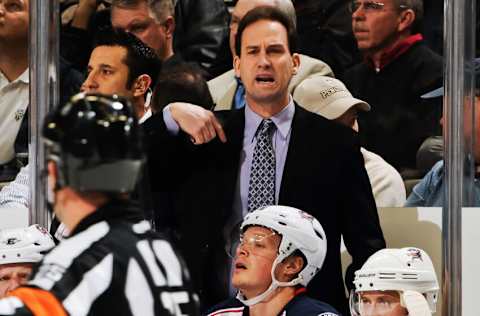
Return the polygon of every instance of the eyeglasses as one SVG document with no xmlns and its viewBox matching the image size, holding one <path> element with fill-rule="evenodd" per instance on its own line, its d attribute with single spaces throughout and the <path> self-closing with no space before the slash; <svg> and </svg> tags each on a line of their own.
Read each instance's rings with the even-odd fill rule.
<svg viewBox="0 0 480 316">
<path fill-rule="evenodd" d="M 357 1 L 351 1 L 349 5 L 349 9 L 351 13 L 352 13 L 356 12 L 363 4 L 363 9 L 365 12 L 369 12 L 382 11 L 385 7 L 385 3 L 374 1 L 363 1 L 365 2 Z M 405 5 L 399 5 L 400 10 L 401 9 L 406 9 L 409 8 Z"/>
</svg>

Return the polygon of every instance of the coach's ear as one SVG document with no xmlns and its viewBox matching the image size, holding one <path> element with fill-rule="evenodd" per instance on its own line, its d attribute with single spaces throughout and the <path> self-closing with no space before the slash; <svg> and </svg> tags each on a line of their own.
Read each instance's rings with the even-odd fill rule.
<svg viewBox="0 0 480 316">
<path fill-rule="evenodd" d="M 138 77 L 137 78 L 134 84 L 134 87 L 133 96 L 136 97 L 144 96 L 147 92 L 150 87 L 152 80 L 150 76 L 146 74 L 143 74 Z"/>
<path fill-rule="evenodd" d="M 238 78 L 240 78 L 240 57 L 236 56 L 234 56 L 233 64 L 235 72 L 235 76 Z"/>
</svg>

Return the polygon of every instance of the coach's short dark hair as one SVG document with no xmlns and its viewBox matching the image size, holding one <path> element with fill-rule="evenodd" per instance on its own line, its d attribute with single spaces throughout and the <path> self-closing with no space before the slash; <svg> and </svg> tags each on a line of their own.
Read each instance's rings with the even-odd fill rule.
<svg viewBox="0 0 480 316">
<path fill-rule="evenodd" d="M 250 25 L 256 22 L 263 20 L 273 21 L 278 22 L 284 26 L 287 32 L 288 44 L 289 49 L 291 54 L 292 53 L 296 52 L 297 46 L 297 36 L 295 27 L 292 22 L 290 18 L 283 12 L 275 7 L 269 6 L 261 6 L 251 10 L 243 17 L 239 23 L 238 29 L 235 40 L 235 50 L 237 55 L 240 56 L 241 54 L 241 42 L 243 33 L 246 28 Z"/>
<path fill-rule="evenodd" d="M 201 106 L 210 110 L 215 106 L 206 81 L 204 78 L 204 71 L 194 64 L 190 63 L 181 63 L 164 68 L 160 73 L 154 91 L 151 105 L 153 113 L 160 112 L 167 105 L 173 102 L 186 102 Z"/>
<path fill-rule="evenodd" d="M 94 42 L 94 48 L 101 46 L 108 46 L 112 47 L 117 46 L 125 48 L 127 52 L 125 59 L 122 61 L 128 66 L 128 71 L 127 88 L 130 90 L 134 82 L 137 77 L 143 74 L 146 74 L 150 76 L 152 80 L 152 88 L 160 70 L 161 64 L 157 54 L 134 35 L 119 29 L 106 28 L 101 30 L 98 34 Z"/>
</svg>

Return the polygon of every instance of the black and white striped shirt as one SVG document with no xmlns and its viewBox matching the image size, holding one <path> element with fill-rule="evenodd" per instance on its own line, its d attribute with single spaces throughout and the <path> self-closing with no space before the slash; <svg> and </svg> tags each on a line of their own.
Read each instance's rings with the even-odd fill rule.
<svg viewBox="0 0 480 316">
<path fill-rule="evenodd" d="M 12 297 L 0 301 L 0 315 L 40 315 L 43 310 L 48 315 L 139 315 L 143 316 L 164 315 L 198 315 L 198 299 L 191 289 L 188 274 L 183 263 L 176 254 L 170 243 L 159 234 L 151 230 L 148 221 L 132 222 L 133 218 L 127 219 L 132 213 L 131 205 L 127 202 L 116 201 L 101 208 L 86 218 L 75 228 L 70 238 L 64 240 L 45 256 L 41 263 L 35 269 L 33 276 L 28 285 L 12 292 Z"/>
</svg>

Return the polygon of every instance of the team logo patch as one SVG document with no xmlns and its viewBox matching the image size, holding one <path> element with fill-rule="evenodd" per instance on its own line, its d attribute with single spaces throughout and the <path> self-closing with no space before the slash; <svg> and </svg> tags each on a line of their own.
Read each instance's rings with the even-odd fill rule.
<svg viewBox="0 0 480 316">
<path fill-rule="evenodd" d="M 337 314 L 329 312 L 324 312 L 326 313 L 322 313 L 317 316 L 338 316 Z"/>
<path fill-rule="evenodd" d="M 300 216 L 305 219 L 310 220 L 308 221 L 313 222 L 314 217 L 311 215 L 303 211 L 299 210 Z"/>
<path fill-rule="evenodd" d="M 46 229 L 42 227 L 37 224 L 36 223 L 35 228 L 41 232 L 42 234 L 47 235 L 49 234 L 47 230 Z"/>
<path fill-rule="evenodd" d="M 12 238 L 8 238 L 6 242 L 6 245 L 13 245 L 21 241 L 18 238 L 14 237 Z"/>
<path fill-rule="evenodd" d="M 411 259 L 412 262 L 416 259 L 423 261 L 422 255 L 420 250 L 415 248 L 411 248 L 407 250 L 407 255 L 412 258 Z"/>
<path fill-rule="evenodd" d="M 15 113 L 14 117 L 16 121 L 20 121 L 23 117 L 25 114 L 25 110 L 19 109 L 21 110 L 17 110 Z"/>
</svg>

